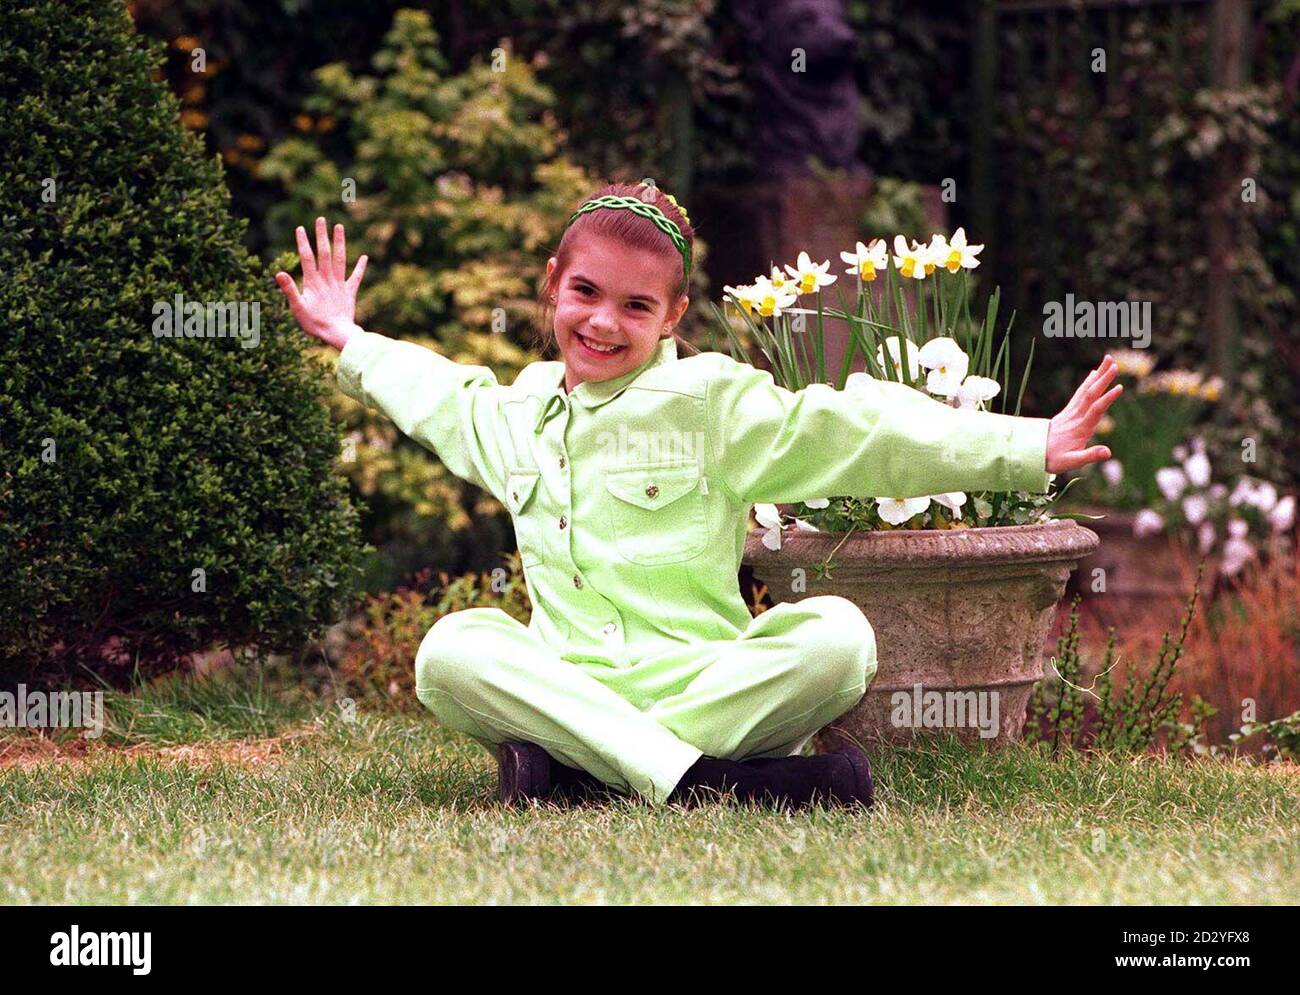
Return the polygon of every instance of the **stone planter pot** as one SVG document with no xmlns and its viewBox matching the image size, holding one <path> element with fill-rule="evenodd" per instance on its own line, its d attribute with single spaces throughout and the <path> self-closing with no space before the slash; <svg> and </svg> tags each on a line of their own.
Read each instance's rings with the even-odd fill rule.
<svg viewBox="0 0 1300 995">
<path fill-rule="evenodd" d="M 1195 583 L 1196 557 L 1178 540 L 1165 534 L 1137 537 L 1133 534 L 1133 523 L 1137 514 L 1098 507 L 1078 508 L 1082 514 L 1106 516 L 1088 521 L 1086 526 L 1100 538 L 1099 548 L 1081 561 L 1070 586 L 1103 623 L 1122 627 L 1135 623 L 1162 628 L 1175 624 L 1182 616 Z M 1202 595 L 1209 593 L 1217 575 L 1219 557 L 1213 556 L 1207 563 L 1202 585 Z"/>
<path fill-rule="evenodd" d="M 1021 738 L 1030 692 L 1043 673 L 1042 649 L 1067 580 L 1078 561 L 1098 548 L 1098 536 L 1070 519 L 1033 525 L 953 530 L 906 530 L 854 534 L 845 541 L 843 533 L 786 532 L 779 552 L 762 546 L 762 528 L 749 532 L 743 558 L 776 603 L 822 594 L 840 595 L 859 605 L 875 630 L 879 668 L 862 701 L 817 735 L 818 749 L 833 749 L 845 732 L 861 742 L 908 743 L 917 735 L 948 731 L 973 744 L 996 745 Z M 836 547 L 828 580 L 817 580 L 816 568 Z M 801 576 L 807 590 L 793 590 Z"/>
</svg>

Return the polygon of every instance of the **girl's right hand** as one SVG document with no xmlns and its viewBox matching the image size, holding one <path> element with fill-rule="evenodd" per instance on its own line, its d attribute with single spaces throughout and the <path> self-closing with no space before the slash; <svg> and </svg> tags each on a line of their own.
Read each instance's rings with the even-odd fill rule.
<svg viewBox="0 0 1300 995">
<path fill-rule="evenodd" d="M 303 275 L 303 290 L 300 294 L 292 277 L 283 271 L 276 273 L 277 284 L 286 296 L 292 314 L 305 332 L 341 350 L 352 336 L 361 330 L 354 322 L 356 293 L 365 270 L 367 259 L 365 255 L 360 256 L 350 278 L 346 278 L 346 255 L 344 229 L 340 223 L 335 225 L 332 252 L 327 236 L 327 226 L 324 217 L 318 217 L 316 223 L 317 253 L 314 257 L 305 230 L 301 225 L 295 230 Z"/>
</svg>

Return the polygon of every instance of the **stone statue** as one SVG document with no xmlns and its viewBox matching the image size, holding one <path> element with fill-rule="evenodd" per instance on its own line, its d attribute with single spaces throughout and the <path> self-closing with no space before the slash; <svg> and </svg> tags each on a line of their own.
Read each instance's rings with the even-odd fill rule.
<svg viewBox="0 0 1300 995">
<path fill-rule="evenodd" d="M 867 172 L 857 156 L 863 128 L 860 118 L 860 97 L 853 71 L 855 41 L 843 0 L 731 0 L 735 21 L 752 54 L 756 130 L 753 150 L 756 174 L 761 178 L 784 178 L 810 175 L 809 158 L 816 156 L 829 168 L 846 170 L 852 178 Z"/>
</svg>

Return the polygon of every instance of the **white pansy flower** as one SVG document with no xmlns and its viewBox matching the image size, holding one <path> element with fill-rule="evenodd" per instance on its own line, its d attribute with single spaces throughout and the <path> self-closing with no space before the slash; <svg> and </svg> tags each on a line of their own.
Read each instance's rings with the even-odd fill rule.
<svg viewBox="0 0 1300 995">
<path fill-rule="evenodd" d="M 809 499 L 804 501 L 805 506 L 811 509 L 821 509 L 829 506 L 829 499 L 825 498 L 820 498 L 818 499 Z"/>
<path fill-rule="evenodd" d="M 1255 550 L 1249 541 L 1242 536 L 1233 535 L 1224 542 L 1220 573 L 1226 576 L 1232 576 L 1239 572 L 1255 555 Z"/>
<path fill-rule="evenodd" d="M 969 367 L 969 359 L 956 341 L 949 337 L 938 337 L 925 342 L 918 351 L 918 364 L 928 370 L 926 388 L 930 393 L 947 398 L 954 396 L 965 378 Z"/>
<path fill-rule="evenodd" d="M 966 501 L 966 494 L 963 492 L 947 492 L 942 494 L 931 495 L 932 500 L 958 514 Z"/>
<path fill-rule="evenodd" d="M 1111 459 L 1104 462 L 1101 466 L 1102 473 L 1109 486 L 1113 488 L 1119 486 L 1123 478 L 1123 465 L 1118 459 Z"/>
<path fill-rule="evenodd" d="M 986 377 L 971 375 L 966 378 L 958 389 L 956 395 L 959 409 L 981 409 L 986 401 L 990 400 L 1000 392 L 1000 386 L 996 380 Z"/>
<path fill-rule="evenodd" d="M 1275 507 L 1278 499 L 1277 489 L 1270 483 L 1265 481 L 1259 483 L 1254 492 L 1252 503 L 1263 512 L 1267 514 Z"/>
<path fill-rule="evenodd" d="M 1187 521 L 1193 525 L 1198 525 L 1205 519 L 1208 512 L 1208 501 L 1204 495 L 1194 494 L 1183 498 L 1182 508 Z"/>
<path fill-rule="evenodd" d="M 923 497 L 900 499 L 889 497 L 875 497 L 880 517 L 891 525 L 900 525 L 929 508 L 930 497 Z"/>
<path fill-rule="evenodd" d="M 1270 524 L 1274 532 L 1279 533 L 1289 531 L 1294 524 L 1296 516 L 1296 495 L 1288 495 L 1278 501 L 1268 514 Z"/>
<path fill-rule="evenodd" d="M 1216 538 L 1216 533 L 1212 522 L 1204 521 L 1198 530 L 1199 550 L 1202 555 L 1208 553 L 1213 546 Z"/>
<path fill-rule="evenodd" d="M 1176 501 L 1181 496 L 1187 485 L 1187 478 L 1181 469 L 1172 467 L 1166 467 L 1156 470 L 1155 477 L 1158 486 L 1165 498 L 1170 501 Z"/>
<path fill-rule="evenodd" d="M 1209 484 L 1211 472 L 1210 462 L 1204 451 L 1197 451 L 1183 463 L 1183 468 L 1189 481 L 1195 486 L 1203 488 Z"/>
<path fill-rule="evenodd" d="M 781 520 L 780 513 L 774 504 L 766 503 L 754 504 L 754 513 L 758 524 L 766 529 L 761 539 L 764 546 L 769 549 L 775 551 L 781 549 Z"/>
<path fill-rule="evenodd" d="M 891 336 L 886 339 L 884 347 L 877 345 L 877 359 L 880 366 L 885 368 L 884 348 L 888 349 L 894 373 L 894 379 L 902 379 L 902 364 L 900 340 L 899 336 Z M 919 350 L 909 338 L 906 342 L 906 351 L 908 367 L 908 381 L 915 381 L 919 376 Z"/>
<path fill-rule="evenodd" d="M 872 388 L 877 381 L 867 373 L 859 371 L 850 374 L 846 379 L 845 386 L 846 391 L 853 389 L 859 390 Z"/>
<path fill-rule="evenodd" d="M 1160 533 L 1164 528 L 1164 522 L 1160 515 L 1151 509 L 1143 509 L 1134 517 L 1133 530 L 1135 537 L 1140 538 Z"/>
</svg>

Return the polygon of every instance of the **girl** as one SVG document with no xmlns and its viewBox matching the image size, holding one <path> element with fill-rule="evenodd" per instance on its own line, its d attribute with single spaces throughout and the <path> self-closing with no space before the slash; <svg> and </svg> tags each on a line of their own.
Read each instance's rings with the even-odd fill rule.
<svg viewBox="0 0 1300 995">
<path fill-rule="evenodd" d="M 787 503 L 834 494 L 916 496 L 959 490 L 1048 490 L 1048 475 L 1110 457 L 1104 445 L 1085 448 L 1098 421 L 1120 391 L 1110 356 L 1088 377 L 1064 411 L 1050 420 L 954 409 L 899 383 L 874 381 L 868 390 L 843 392 L 818 383 L 793 393 L 775 385 L 770 374 L 714 352 L 679 359 L 674 327 L 687 309 L 693 228 L 674 200 L 651 186 L 615 184 L 598 191 L 576 211 L 547 267 L 540 300 L 541 328 L 552 333 L 563 362 L 534 362 L 506 387 L 486 367 L 457 364 L 425 348 L 364 331 L 352 321 L 365 255 L 347 278 L 344 229 L 336 224 L 331 250 L 324 218 L 317 218 L 315 256 L 301 227 L 297 231 L 304 290 L 282 271 L 275 276 L 303 330 L 338 348 L 338 383 L 351 397 L 384 410 L 402 431 L 436 452 L 450 471 L 495 495 L 512 513 L 533 614 L 526 627 L 495 607 L 463 610 L 442 617 L 423 639 L 415 661 L 417 696 L 441 721 L 498 753 L 503 801 L 570 791 L 585 783 L 638 794 L 653 804 L 693 800 L 693 788 L 730 790 L 740 798 L 871 805 L 871 769 L 860 749 L 801 757 L 812 735 L 858 702 L 877 669 L 875 634 L 860 610 L 845 598 L 817 595 L 750 617 L 736 581 L 750 509 L 755 502 Z"/>
</svg>

